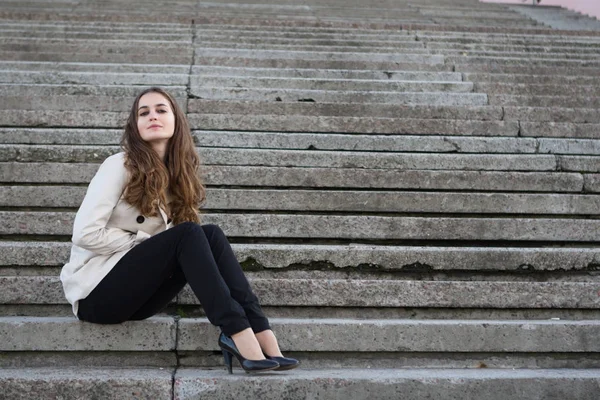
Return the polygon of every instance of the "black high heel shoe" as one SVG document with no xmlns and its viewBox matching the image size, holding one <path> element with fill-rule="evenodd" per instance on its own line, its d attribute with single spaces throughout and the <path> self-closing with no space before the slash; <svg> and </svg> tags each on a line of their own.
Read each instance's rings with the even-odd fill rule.
<svg viewBox="0 0 600 400">
<path fill-rule="evenodd" d="M 277 361 L 267 359 L 259 360 L 248 360 L 243 357 L 238 350 L 232 338 L 221 333 L 219 337 L 218 343 L 222 351 L 227 368 L 229 373 L 232 374 L 232 356 L 236 356 L 242 367 L 247 373 L 274 370 L 280 366 Z"/>
<path fill-rule="evenodd" d="M 272 357 L 265 354 L 265 356 L 268 360 L 272 360 L 277 362 L 280 366 L 274 370 L 276 371 L 280 371 L 289 370 L 296 368 L 300 365 L 300 363 L 297 359 L 285 357 Z"/>
</svg>

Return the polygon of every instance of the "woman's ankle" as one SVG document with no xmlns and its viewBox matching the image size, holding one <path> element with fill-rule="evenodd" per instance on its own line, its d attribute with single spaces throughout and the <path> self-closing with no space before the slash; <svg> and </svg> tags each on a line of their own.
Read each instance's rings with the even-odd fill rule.
<svg viewBox="0 0 600 400">
<path fill-rule="evenodd" d="M 234 342 L 238 350 L 243 357 L 249 360 L 260 360 L 265 358 L 259 343 L 254 335 L 253 331 L 249 328 L 230 336 Z"/>
<path fill-rule="evenodd" d="M 271 357 L 281 357 L 283 356 L 279 348 L 277 340 L 272 330 L 268 329 L 255 334 L 257 340 L 264 354 Z"/>
</svg>

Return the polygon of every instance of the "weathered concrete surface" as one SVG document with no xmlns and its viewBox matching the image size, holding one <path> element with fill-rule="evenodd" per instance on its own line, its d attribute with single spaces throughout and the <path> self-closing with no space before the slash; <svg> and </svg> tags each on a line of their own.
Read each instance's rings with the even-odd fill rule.
<svg viewBox="0 0 600 400">
<path fill-rule="evenodd" d="M 474 92 L 493 94 L 524 95 L 537 96 L 551 96 L 558 93 L 562 96 L 597 96 L 600 92 L 600 87 L 593 85 L 557 84 L 553 85 L 526 83 L 502 83 L 497 82 L 493 83 L 475 83 Z"/>
<path fill-rule="evenodd" d="M 472 137 L 393 135 L 348 135 L 344 134 L 259 132 L 248 133 L 242 132 L 214 131 L 194 131 L 193 134 L 198 144 L 204 147 L 231 147 L 327 150 L 366 151 L 379 151 L 402 152 L 406 151 L 419 152 L 427 148 L 427 152 L 478 153 L 535 153 L 537 148 L 537 140 L 529 138 L 487 137 Z M 567 145 L 550 142 L 543 148 L 551 150 L 555 147 L 579 154 L 587 154 L 597 148 L 600 155 L 600 141 L 579 141 L 573 140 Z M 28 137 L 16 131 L 14 135 L 3 135 L 0 129 L 0 142 L 20 143 Z M 52 134 L 35 136 L 50 139 Z"/>
<path fill-rule="evenodd" d="M 515 57 L 507 58 L 495 56 L 445 56 L 446 63 L 463 64 L 496 64 L 502 66 L 517 66 L 524 65 L 528 66 L 535 65 L 543 65 L 546 67 L 550 67 L 554 66 L 559 67 L 575 67 L 579 68 L 596 67 L 600 66 L 600 59 L 581 60 L 577 59 L 568 59 L 559 57 L 550 59 L 546 58 L 541 58 L 529 57 L 525 52 L 522 57 Z"/>
<path fill-rule="evenodd" d="M 233 243 L 232 247 L 240 263 L 250 263 L 266 269 L 320 268 L 319 265 L 326 265 L 336 270 L 364 266 L 380 271 L 451 271 L 455 270 L 472 271 L 550 271 L 595 270 L 600 264 L 600 249 L 592 247 L 555 248 L 475 247 L 389 246 L 365 245 L 241 244 Z M 69 259 L 71 242 L 21 242 L 1 241 L 0 246 L 0 266 L 61 266 Z M 314 262 L 317 266 L 311 267 Z"/>
<path fill-rule="evenodd" d="M 393 399 L 420 400 L 425 398 L 455 400 L 475 400 L 484 398 L 491 400 L 505 400 L 507 395 L 514 399 L 546 400 L 551 399 L 566 399 L 595 400 L 600 382 L 600 372 L 596 370 L 545 370 L 527 369 L 511 370 L 483 369 L 459 370 L 437 369 L 407 369 L 305 370 L 301 369 L 288 373 L 266 373 L 259 376 L 248 376 L 238 371 L 233 375 L 228 375 L 225 370 L 207 371 L 195 369 L 179 369 L 175 377 L 175 399 L 188 400 L 210 398 L 216 400 L 238 398 L 285 399 L 293 400 L 316 399 Z"/>
<path fill-rule="evenodd" d="M 345 91 L 372 91 L 423 92 L 465 93 L 474 91 L 474 84 L 470 82 L 443 82 L 421 81 L 381 80 L 326 79 L 287 77 L 250 77 L 228 76 L 224 77 L 214 76 L 204 76 L 195 84 L 191 84 L 192 93 L 205 88 L 232 88 L 283 89 Z"/>
<path fill-rule="evenodd" d="M 93 98 L 102 97 L 129 97 L 133 100 L 143 88 L 135 85 L 120 85 L 114 86 L 88 85 L 73 85 L 67 84 L 63 85 L 41 84 L 20 84 L 14 85 L 2 84 L 0 87 L 0 94 L 3 96 L 29 96 L 33 97 L 40 96 L 93 96 Z M 177 99 L 187 99 L 188 95 L 184 86 L 173 86 L 168 88 L 169 93 Z M 126 109 L 121 112 L 129 111 Z"/>
<path fill-rule="evenodd" d="M 243 148 L 332 150 L 418 152 L 425 149 L 429 152 L 474 153 L 536 153 L 539 142 L 543 144 L 543 152 L 569 154 L 596 154 L 596 148 L 600 149 L 600 141 L 570 139 L 538 140 L 534 138 L 435 136 L 401 135 L 377 135 L 309 133 L 210 131 L 192 131 L 195 142 L 202 147 L 232 147 Z M 51 128 L 18 128 L 0 128 L 0 144 L 65 145 L 118 145 L 123 131 L 112 129 L 72 129 L 64 128 L 59 131 Z"/>
<path fill-rule="evenodd" d="M 412 189 L 489 190 L 516 192 L 520 191 L 561 192 L 573 192 L 580 193 L 583 189 L 583 175 L 576 173 L 551 172 L 441 171 L 428 171 L 416 170 L 412 171 L 363 169 L 278 167 L 227 166 L 204 166 L 205 183 L 209 185 L 264 186 L 350 188 Z M 100 164 L 58 163 L 28 163 L 14 162 L 4 163 L 0 162 L 0 182 L 43 183 L 89 183 Z"/>
<path fill-rule="evenodd" d="M 296 51 L 282 50 L 258 50 L 232 49 L 207 49 L 197 48 L 194 55 L 196 64 L 202 64 L 197 61 L 205 57 L 236 57 L 254 59 L 284 59 L 293 60 L 297 59 L 304 60 L 350 61 L 389 62 L 432 64 L 444 64 L 444 57 L 440 55 L 431 55 L 407 54 L 397 53 L 393 54 L 377 53 L 330 53 L 325 51 L 321 52 Z"/>
<path fill-rule="evenodd" d="M 187 74 L 127 73 L 107 72 L 103 73 L 85 72 L 74 72 L 54 71 L 50 74 L 46 71 L 21 71 L 0 71 L 0 82 L 27 84 L 55 84 L 64 85 L 68 84 L 83 85 L 126 85 L 169 86 L 183 86 L 187 84 L 188 78 Z"/>
<path fill-rule="evenodd" d="M 543 241 L 558 241 L 591 242 L 600 240 L 600 219 L 503 218 L 388 217 L 374 216 L 304 215 L 277 214 L 204 214 L 203 223 L 213 223 L 221 226 L 228 236 L 236 237 L 271 238 L 295 238 L 318 239 L 335 238 L 371 240 L 375 239 L 388 240 L 400 239 L 415 240 L 478 240 Z M 75 212 L 42 212 L 0 211 L 0 218 L 4 224 L 0 228 L 0 235 L 71 235 Z"/>
<path fill-rule="evenodd" d="M 455 308 L 557 308 L 600 309 L 600 282 L 474 282 L 452 281 L 371 280 L 365 279 L 282 279 L 254 278 L 250 275 L 250 282 L 263 306 L 356 307 L 424 307 Z M 15 277 L 0 277 L 0 284 L 3 288 L 0 298 L 0 304 L 66 304 L 60 281 L 57 276 Z M 188 286 L 178 297 L 177 304 L 201 304 Z"/>
<path fill-rule="evenodd" d="M 539 146 L 538 151 L 541 153 L 574 154 L 600 155 L 600 140 L 572 139 L 546 139 L 542 138 L 538 140 Z"/>
<path fill-rule="evenodd" d="M 579 138 L 600 139 L 600 124 L 596 123 L 591 124 L 581 123 L 557 122 L 520 122 L 521 129 L 520 136 L 550 137 Z"/>
<path fill-rule="evenodd" d="M 223 210 L 268 210 L 331 211 L 364 213 L 369 212 L 434 212 L 455 213 L 524 214 L 600 215 L 600 197 L 592 195 L 528 194 L 481 193 L 414 192 L 352 191 L 311 190 L 229 189 L 206 188 L 207 200 L 203 208 Z M 0 192 L 0 207 L 38 207 L 79 208 L 87 189 L 82 186 L 22 186 L 3 186 Z"/>
<path fill-rule="evenodd" d="M 63 128 L 59 130 L 51 128 L 28 128 L 15 127 L 11 128 L 0 128 L 0 143 L 7 144 L 11 143 L 32 144 L 43 144 L 98 145 L 119 145 L 123 133 L 123 129 L 81 129 Z M 534 139 L 525 139 L 529 141 Z"/>
<path fill-rule="evenodd" d="M 518 136 L 519 127 L 517 121 L 474 121 L 431 119 L 352 117 L 332 117 L 324 116 L 314 117 L 293 115 L 289 116 L 279 115 L 263 115 L 219 114 L 190 114 L 188 118 L 192 129 L 265 131 L 286 132 L 323 132 L 344 133 L 353 132 L 365 134 L 394 134 L 439 135 L 440 131 L 447 135 L 470 136 Z M 2 118 L 0 113 L 0 122 Z"/>
<path fill-rule="evenodd" d="M 589 192 L 600 193 L 600 174 L 586 174 L 584 175 L 585 181 L 584 191 Z"/>
<path fill-rule="evenodd" d="M 213 56 L 207 55 L 194 58 L 194 65 L 238 67 L 242 66 L 254 68 L 298 68 L 321 69 L 375 70 L 397 70 L 420 71 L 453 71 L 453 66 L 450 64 L 436 63 L 428 64 L 420 62 L 417 60 L 395 61 L 355 60 L 331 60 L 296 58 L 275 58 L 267 59 L 255 58 L 248 56 L 240 57 L 224 56 Z M 172 63 L 178 63 L 173 59 Z M 101 60 L 91 60 L 98 62 Z"/>
<path fill-rule="evenodd" d="M 574 65 L 568 66 L 529 65 L 505 65 L 494 62 L 479 64 L 471 64 L 458 62 L 454 63 L 455 71 L 465 72 L 492 73 L 520 74 L 541 75 L 566 75 L 571 76 L 575 75 L 584 76 L 596 76 L 600 75 L 600 70 L 596 67 L 583 67 Z"/>
<path fill-rule="evenodd" d="M 578 85 L 591 85 L 597 83 L 597 79 L 592 76 L 573 76 L 551 75 L 510 74 L 506 74 L 498 73 L 494 74 L 488 73 L 463 73 L 464 81 L 481 82 L 527 83 L 532 84 L 564 84 L 566 83 Z M 597 48 L 591 48 L 585 51 L 598 52 Z"/>
<path fill-rule="evenodd" d="M 114 368 L 110 369 L 88 368 L 65 368 L 10 368 L 0 369 L 0 399 L 34 399 L 45 400 L 68 399 L 90 399 L 123 400 L 145 399 L 166 400 L 172 399 L 172 375 L 175 371 L 171 368 Z"/>
<path fill-rule="evenodd" d="M 0 361 L 0 369 L 13 368 L 55 368 L 66 369 L 78 367 L 83 369 L 94 368 L 139 368 L 168 369 L 177 367 L 177 356 L 176 352 L 152 351 L 112 351 L 107 351 L 43 351 L 3 352 Z M 560 367 L 571 367 L 561 363 Z M 202 366 L 199 363 L 192 366 Z M 3 306 L 4 311 L 7 306 Z M 22 309 L 21 313 L 26 312 Z"/>
<path fill-rule="evenodd" d="M 233 88 L 193 87 L 190 90 L 192 95 L 203 99 L 247 101 L 280 101 L 291 102 L 302 101 L 348 103 L 384 103 L 413 105 L 418 104 L 440 106 L 475 106 L 488 104 L 488 98 L 486 94 L 480 93 L 464 93 L 440 92 L 393 91 L 393 87 L 388 91 L 330 90 L 251 88 Z"/>
<path fill-rule="evenodd" d="M 286 319 L 270 318 L 270 324 L 277 335 L 282 350 L 326 352 L 335 351 L 384 352 L 400 351 L 405 352 L 595 352 L 600 351 L 600 343 L 595 339 L 600 332 L 600 322 L 595 320 L 581 321 L 525 321 L 511 320 L 505 321 L 483 320 L 438 320 L 310 319 Z M 217 350 L 218 329 L 212 325 L 204 318 L 183 318 L 179 320 L 178 350 Z"/>
<path fill-rule="evenodd" d="M 600 110 L 592 108 L 575 108 L 553 107 L 541 107 L 511 106 L 504 107 L 504 120 L 512 120 L 544 122 L 582 123 L 600 123 Z M 560 79 L 566 78 L 561 76 Z M 590 78 L 596 80 L 598 78 Z"/>
<path fill-rule="evenodd" d="M 188 113 L 211 114 L 251 114 L 278 115 L 345 116 L 359 116 L 377 118 L 420 119 L 424 123 L 432 119 L 476 121 L 499 121 L 503 119 L 503 111 L 501 107 L 479 106 L 443 106 L 421 105 L 399 105 L 380 103 L 371 104 L 343 103 L 286 102 L 246 102 L 200 99 L 188 99 Z"/>
<path fill-rule="evenodd" d="M 462 81 L 462 74 L 457 72 L 444 72 L 410 71 L 392 70 L 388 71 L 374 70 L 370 71 L 366 70 L 311 69 L 287 68 L 248 68 L 194 65 L 191 70 L 190 85 L 200 85 L 205 76 L 241 76 L 281 78 L 285 77 L 294 78 L 333 79 L 388 80 L 392 81 L 399 80 L 422 81 L 445 81 L 458 82 Z M 0 62 L 0 66 L 5 65 Z"/>
<path fill-rule="evenodd" d="M 0 69 L 3 71 L 25 71 L 32 72 L 30 71 L 60 72 L 65 73 L 72 72 L 77 72 L 86 74 L 97 73 L 103 73 L 114 74 L 121 73 L 128 74 L 175 75 L 185 75 L 189 74 L 190 69 L 189 65 L 180 65 L 172 64 L 168 65 L 136 64 L 93 63 L 61 62 L 10 61 L 4 60 L 0 60 Z M 147 37 L 147 33 L 140 33 L 143 35 Z M 128 36 L 133 34 L 129 32 Z"/>
<path fill-rule="evenodd" d="M 251 283 L 260 299 L 262 304 L 270 306 L 280 306 L 365 307 L 439 307 L 462 308 L 600 308 L 600 282 L 556 282 L 548 283 L 526 282 L 500 282 L 418 281 L 315 279 L 253 279 Z M 178 298 L 178 304 L 200 304 L 189 287 Z M 27 280 L 23 279 L 23 284 L 18 286 L 25 286 Z"/>
<path fill-rule="evenodd" d="M 600 172 L 600 156 L 559 156 L 559 161 L 561 170 L 566 171 L 576 171 L 597 173 Z M 598 135 L 600 136 L 600 131 L 598 131 Z"/>
<path fill-rule="evenodd" d="M 384 169 L 419 170 L 485 170 L 508 171 L 553 171 L 557 169 L 556 159 L 553 155 L 537 154 L 510 155 L 488 154 L 432 154 L 365 152 L 356 152 L 348 153 L 329 151 L 295 150 L 201 148 L 198 151 L 204 163 L 210 165 L 239 165 L 283 167 L 287 166 L 306 167 Z M 22 162 L 99 162 L 121 150 L 116 146 L 73 146 L 0 144 L 0 161 L 5 162 L 15 161 Z M 580 158 L 568 158 L 574 160 Z M 572 164 L 574 169 L 576 164 Z"/>
<path fill-rule="evenodd" d="M 0 336 L 4 337 L 0 345 L 0 351 L 128 351 L 132 350 L 143 351 L 169 351 L 175 349 L 176 331 L 176 325 L 173 318 L 163 317 L 155 317 L 142 321 L 135 321 L 114 325 L 101 325 L 80 321 L 74 317 L 0 317 Z"/>
<path fill-rule="evenodd" d="M 551 61 L 567 59 L 565 60 L 598 61 L 598 56 L 592 52 L 588 53 L 584 52 L 572 52 L 568 49 L 560 51 L 555 50 L 551 52 L 544 52 L 544 49 L 537 52 L 533 49 L 528 50 L 507 48 L 503 49 L 466 49 L 445 48 L 441 49 L 431 49 L 428 54 L 439 54 L 454 57 L 458 56 L 481 57 L 493 57 L 516 58 L 524 58 L 547 59 Z"/>
<path fill-rule="evenodd" d="M 566 96 L 554 95 L 550 96 L 534 95 L 520 95 L 498 94 L 490 94 L 488 97 L 490 105 L 499 106 L 514 106 L 537 107 L 544 107 L 559 108 L 563 107 L 572 108 L 581 108 L 600 107 L 600 101 L 597 97 L 577 96 Z"/>
</svg>

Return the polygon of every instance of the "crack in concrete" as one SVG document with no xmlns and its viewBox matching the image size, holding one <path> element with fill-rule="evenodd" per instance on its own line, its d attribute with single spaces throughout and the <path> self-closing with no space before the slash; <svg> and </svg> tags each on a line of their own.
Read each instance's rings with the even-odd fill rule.
<svg viewBox="0 0 600 400">
<path fill-rule="evenodd" d="M 191 92 L 191 82 L 193 67 L 195 64 L 195 59 L 196 49 L 195 45 L 197 34 L 195 27 L 195 20 L 193 19 L 191 20 L 192 38 L 192 55 L 191 62 L 189 67 L 188 76 L 188 81 L 186 87 L 186 93 L 185 114 L 187 115 L 189 112 L 189 100 L 193 98 L 198 98 L 198 96 L 194 96 Z"/>
</svg>

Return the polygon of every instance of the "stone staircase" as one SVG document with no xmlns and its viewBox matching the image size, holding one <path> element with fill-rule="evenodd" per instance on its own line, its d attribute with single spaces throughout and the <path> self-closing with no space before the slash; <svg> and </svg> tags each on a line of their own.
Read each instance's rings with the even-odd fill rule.
<svg viewBox="0 0 600 400">
<path fill-rule="evenodd" d="M 424 399 L 597 399 L 600 392 L 600 83 L 600 35 L 595 32 L 552 30 L 508 8 L 469 0 L 298 1 L 143 1 L 6 1 L 0 7 L 0 367 L 0 399 Z M 287 354 L 301 358 L 304 368 L 284 373 L 227 375 L 217 344 L 218 329 L 209 324 L 191 291 L 185 290 L 165 313 L 144 321 L 107 326 L 77 322 L 64 298 L 58 275 L 69 256 L 73 217 L 100 162 L 116 151 L 126 115 L 136 93 L 149 85 L 160 85 L 173 93 L 188 115 L 203 163 L 208 196 L 203 223 L 218 223 L 227 232 Z"/>
</svg>

